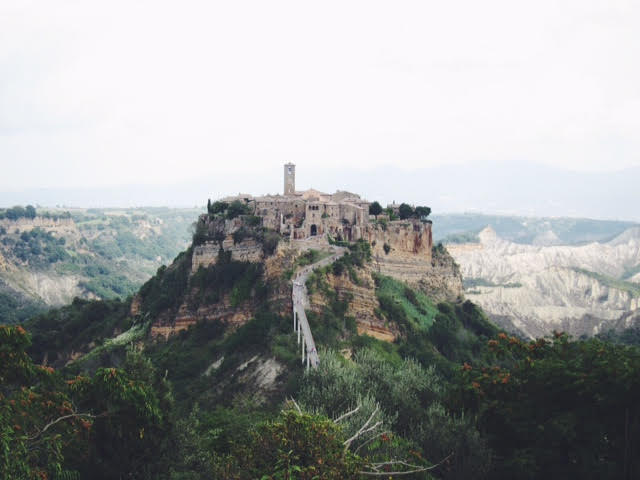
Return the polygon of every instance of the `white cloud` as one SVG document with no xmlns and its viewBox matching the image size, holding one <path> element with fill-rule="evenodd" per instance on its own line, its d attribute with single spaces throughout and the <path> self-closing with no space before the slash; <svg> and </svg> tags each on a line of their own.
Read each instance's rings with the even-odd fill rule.
<svg viewBox="0 0 640 480">
<path fill-rule="evenodd" d="M 608 170 L 640 165 L 637 111 L 640 104 L 640 7 L 633 1 L 514 1 L 390 2 L 364 1 L 290 2 L 33 1 L 5 0 L 0 6 L 0 190 L 40 186 L 100 185 L 167 182 L 215 174 L 220 171 L 258 173 L 277 168 L 286 161 L 360 168 L 391 164 L 407 169 L 441 164 L 492 161 L 536 161 L 581 170 Z"/>
</svg>

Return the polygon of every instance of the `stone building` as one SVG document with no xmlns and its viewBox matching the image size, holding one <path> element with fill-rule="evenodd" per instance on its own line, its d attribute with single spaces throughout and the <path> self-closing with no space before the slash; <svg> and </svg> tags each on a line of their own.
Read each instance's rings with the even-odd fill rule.
<svg viewBox="0 0 640 480">
<path fill-rule="evenodd" d="M 344 191 L 328 194 L 312 189 L 301 191 L 295 190 L 295 165 L 287 162 L 284 166 L 284 194 L 256 197 L 241 194 L 237 196 L 222 199 L 227 202 L 238 200 L 248 203 L 254 214 L 263 218 L 263 225 L 293 239 L 301 239 L 328 234 L 334 238 L 352 241 L 364 238 L 369 219 L 369 202 L 356 194 Z"/>
</svg>

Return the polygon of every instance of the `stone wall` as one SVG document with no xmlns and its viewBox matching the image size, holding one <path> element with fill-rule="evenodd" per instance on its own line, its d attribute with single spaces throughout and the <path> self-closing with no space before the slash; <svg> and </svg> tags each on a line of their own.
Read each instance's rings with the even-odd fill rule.
<svg viewBox="0 0 640 480">
<path fill-rule="evenodd" d="M 223 241 L 222 246 L 224 251 L 230 251 L 232 260 L 240 261 L 259 262 L 263 260 L 263 255 L 262 244 L 253 239 L 248 239 L 236 244 L 233 243 L 233 238 L 230 236 Z M 192 257 L 192 273 L 195 273 L 201 267 L 205 268 L 216 263 L 217 261 L 220 247 L 218 243 L 210 241 L 194 247 Z"/>
</svg>

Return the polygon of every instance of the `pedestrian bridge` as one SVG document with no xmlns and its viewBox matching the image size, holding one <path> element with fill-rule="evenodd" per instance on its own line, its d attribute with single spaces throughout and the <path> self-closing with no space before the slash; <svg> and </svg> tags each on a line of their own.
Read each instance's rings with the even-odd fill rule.
<svg viewBox="0 0 640 480">
<path fill-rule="evenodd" d="M 332 247 L 335 253 L 311 265 L 301 268 L 294 277 L 292 289 L 293 317 L 294 330 L 297 334 L 298 343 L 301 347 L 302 364 L 306 363 L 306 368 L 317 367 L 319 363 L 319 358 L 316 347 L 308 321 L 305 310 L 309 303 L 306 286 L 306 282 L 310 274 L 316 269 L 321 268 L 334 262 L 346 253 L 346 248 L 342 247 Z"/>
</svg>

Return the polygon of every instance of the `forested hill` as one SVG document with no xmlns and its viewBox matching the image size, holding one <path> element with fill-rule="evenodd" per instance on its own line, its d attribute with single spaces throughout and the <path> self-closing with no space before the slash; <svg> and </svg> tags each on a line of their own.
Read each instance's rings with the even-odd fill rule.
<svg viewBox="0 0 640 480">
<path fill-rule="evenodd" d="M 381 261 L 366 241 L 343 245 L 349 253 L 314 272 L 305 284 L 309 293 L 308 318 L 320 356 L 320 367 L 305 372 L 291 318 L 291 279 L 295 271 L 328 256 L 332 246 L 299 250 L 261 227 L 255 217 L 222 212 L 210 215 L 196 232 L 196 245 L 179 254 L 171 265 L 160 268 L 132 299 L 103 301 L 75 300 L 72 305 L 39 316 L 21 327 L 0 327 L 1 348 L 0 379 L 4 387 L 0 401 L 0 449 L 16 453 L 0 458 L 0 468 L 18 478 L 59 474 L 59 478 L 200 480 L 211 479 L 357 479 L 379 477 L 426 479 L 637 478 L 640 468 L 640 358 L 639 349 L 596 340 L 574 341 L 559 332 L 551 338 L 526 341 L 499 331 L 473 303 L 460 299 L 438 302 L 424 290 L 380 274 L 376 265 Z M 445 274 L 445 248 L 433 252 L 433 275 Z M 218 254 L 205 263 L 202 245 Z M 64 414 L 69 420 L 46 426 Z M 251 262 L 237 256 L 250 251 Z"/>
<path fill-rule="evenodd" d="M 169 262 L 189 244 L 191 226 L 201 211 L 197 209 L 144 208 L 130 209 L 46 209 L 18 206 L 0 210 L 0 323 L 10 323 L 23 320 L 50 307 L 68 304 L 75 297 L 88 298 L 123 298 L 135 292 L 161 265 Z"/>
</svg>

